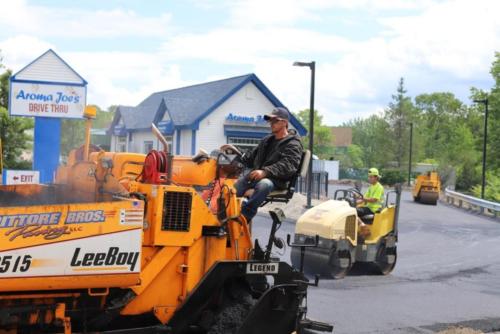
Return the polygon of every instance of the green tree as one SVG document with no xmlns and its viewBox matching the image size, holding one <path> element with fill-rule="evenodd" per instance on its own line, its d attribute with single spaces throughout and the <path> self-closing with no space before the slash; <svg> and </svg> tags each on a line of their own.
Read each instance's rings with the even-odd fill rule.
<svg viewBox="0 0 500 334">
<path fill-rule="evenodd" d="M 500 126 L 500 52 L 496 52 L 495 57 L 490 72 L 494 80 L 494 84 L 489 93 L 475 88 L 471 88 L 471 100 L 488 99 L 489 105 L 488 127 L 486 173 L 486 183 L 485 194 L 486 198 L 497 201 L 500 196 L 500 189 L 498 186 L 498 176 L 500 172 L 500 135 L 498 130 Z M 481 187 L 481 180 L 479 176 L 482 171 L 482 167 L 481 162 L 482 158 L 485 110 L 483 104 L 474 104 L 469 108 L 470 114 L 469 116 L 471 128 L 474 134 L 478 159 L 475 169 L 476 178 L 467 184 L 467 186 L 472 186 L 471 182 L 475 182 L 475 186 L 472 190 L 477 194 Z"/>
<path fill-rule="evenodd" d="M 450 170 L 455 170 L 457 174 L 456 188 L 462 190 L 469 190 L 475 183 L 478 177 L 476 166 L 478 162 L 477 145 L 477 140 L 474 132 L 476 128 L 477 112 L 467 107 L 450 92 L 436 92 L 434 93 L 418 95 L 415 99 L 415 107 L 421 114 L 421 145 L 423 145 L 424 157 L 438 162 L 441 176 L 450 175 Z"/>
<path fill-rule="evenodd" d="M 361 157 L 363 166 L 367 168 L 374 167 L 384 167 L 388 162 L 393 160 L 392 142 L 388 140 L 391 131 L 390 126 L 383 118 L 377 115 L 373 115 L 365 119 L 358 118 L 345 123 L 343 126 L 352 127 L 352 139 L 353 145 L 355 145 L 361 149 L 362 156 Z"/>
<path fill-rule="evenodd" d="M 11 70 L 7 69 L 4 73 L 0 74 L 0 106 L 3 106 L 4 108 L 8 108 L 9 86 L 9 79 L 12 74 Z M 1 70 L 1 65 L 0 68 Z"/>
<path fill-rule="evenodd" d="M 339 160 L 341 168 L 354 168 L 358 169 L 364 167 L 363 156 L 363 149 L 357 145 L 353 144 L 348 146 L 345 152 L 337 151 L 335 155 L 337 160 Z"/>
<path fill-rule="evenodd" d="M 3 151 L 3 158 L 4 168 L 19 169 L 31 169 L 31 162 L 22 159 L 22 152 L 31 147 L 32 137 L 25 132 L 33 128 L 33 122 L 32 118 L 14 117 L 9 116 L 7 109 L 0 105 L 0 135 Z"/>
<path fill-rule="evenodd" d="M 101 110 L 97 105 L 97 113 L 96 118 L 93 122 L 93 128 L 98 129 L 105 129 L 109 128 L 114 116 L 114 114 L 118 106 L 114 105 L 112 105 L 106 110 Z"/>
<path fill-rule="evenodd" d="M 34 125 L 33 119 L 29 118 L 17 117 L 9 116 L 7 109 L 8 105 L 9 79 L 12 72 L 7 69 L 4 73 L 0 74 L 0 139 L 2 146 L 4 168 L 21 169 L 31 169 L 31 162 L 22 159 L 22 153 L 31 147 L 32 137 L 25 131 L 32 129 Z M 0 59 L 0 68 L 4 68 L 1 64 L 1 56 Z"/>
<path fill-rule="evenodd" d="M 61 131 L 60 152 L 61 156 L 67 156 L 70 150 L 80 147 L 84 144 L 85 130 L 85 120 L 77 119 L 63 119 L 61 122 Z"/>
<path fill-rule="evenodd" d="M 488 96 L 489 105 L 488 134 L 488 144 L 487 159 L 489 169 L 500 170 L 500 134 L 498 130 L 500 127 L 500 52 L 495 52 L 495 58 L 490 71 L 495 83 Z"/>
<path fill-rule="evenodd" d="M 493 201 L 500 203 L 500 170 L 495 170 L 486 172 L 486 181 L 487 179 L 485 190 L 485 199 Z M 481 195 L 481 185 L 479 184 L 473 187 L 472 191 L 475 196 L 480 197 Z"/>
<path fill-rule="evenodd" d="M 67 156 L 70 151 L 83 145 L 85 138 L 85 120 L 63 119 L 61 127 L 61 156 Z M 108 111 L 104 111 L 97 106 L 96 105 L 97 110 L 96 117 L 92 123 L 92 128 L 108 128 L 114 116 L 114 110 L 116 110 L 116 106 L 112 106 L 108 108 Z"/>
<path fill-rule="evenodd" d="M 418 95 L 415 99 L 416 108 L 422 113 L 423 143 L 426 158 L 435 159 L 441 164 L 446 163 L 458 167 L 467 161 L 475 164 L 475 160 L 469 160 L 476 157 L 473 127 L 471 122 L 475 119 L 475 114 L 451 93 L 434 93 Z"/>
<path fill-rule="evenodd" d="M 327 159 L 333 155 L 334 151 L 332 142 L 333 140 L 331 130 L 329 126 L 323 125 L 323 116 L 319 114 L 319 113 L 316 109 L 314 112 L 314 141 L 313 146 L 314 150 L 314 154 L 323 159 Z M 294 114 L 303 125 L 309 130 L 309 109 L 306 109 Z M 307 148 L 309 147 L 309 136 L 305 136 L 307 137 L 302 138 L 304 147 Z"/>
<path fill-rule="evenodd" d="M 396 94 L 392 96 L 392 100 L 385 112 L 384 117 L 391 127 L 390 136 L 394 157 L 397 167 L 402 167 L 407 160 L 409 153 L 409 140 L 403 140 L 403 138 L 409 138 L 409 133 L 410 123 L 418 121 L 416 110 L 412 102 L 411 98 L 406 95 L 407 91 L 404 86 L 404 79 L 400 78 L 398 85 Z"/>
</svg>

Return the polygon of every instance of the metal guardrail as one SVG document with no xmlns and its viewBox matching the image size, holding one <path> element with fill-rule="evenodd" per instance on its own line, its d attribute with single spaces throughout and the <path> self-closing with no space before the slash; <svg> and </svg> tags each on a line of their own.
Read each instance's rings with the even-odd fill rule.
<svg viewBox="0 0 500 334">
<path fill-rule="evenodd" d="M 490 213 L 494 218 L 500 216 L 500 203 L 498 203 L 481 199 L 468 195 L 463 194 L 455 191 L 449 190 L 447 187 L 444 192 L 447 203 L 462 208 L 474 209 L 482 214 Z"/>
</svg>

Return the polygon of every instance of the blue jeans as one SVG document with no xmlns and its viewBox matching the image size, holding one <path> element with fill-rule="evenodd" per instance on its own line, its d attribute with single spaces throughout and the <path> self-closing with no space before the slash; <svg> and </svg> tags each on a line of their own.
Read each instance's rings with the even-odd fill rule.
<svg viewBox="0 0 500 334">
<path fill-rule="evenodd" d="M 249 177 L 249 173 L 239 178 L 239 180 L 235 183 L 235 187 L 237 191 L 237 196 L 242 197 L 248 189 L 254 189 L 254 192 L 246 202 L 243 202 L 241 212 L 244 215 L 248 222 L 255 216 L 259 207 L 261 203 L 263 203 L 268 195 L 272 192 L 275 187 L 273 182 L 269 178 L 264 178 L 258 181 L 250 180 Z"/>
</svg>

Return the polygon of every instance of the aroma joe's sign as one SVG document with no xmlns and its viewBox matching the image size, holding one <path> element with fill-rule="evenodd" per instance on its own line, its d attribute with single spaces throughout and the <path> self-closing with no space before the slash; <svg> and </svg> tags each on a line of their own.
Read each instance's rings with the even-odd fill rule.
<svg viewBox="0 0 500 334">
<path fill-rule="evenodd" d="M 66 118 L 82 118 L 85 106 L 86 87 L 70 85 L 41 84 L 11 81 L 11 106 L 10 110 L 12 115 L 21 116 L 49 117 Z"/>
<path fill-rule="evenodd" d="M 46 118 L 83 118 L 86 102 L 87 82 L 52 50 L 48 50 L 29 64 L 10 77 L 9 106 L 10 115 L 36 117 L 35 125 Z M 54 120 L 48 120 L 48 135 L 59 136 L 58 130 L 54 128 Z M 47 141 L 50 145 L 57 146 L 51 143 L 57 141 L 52 139 Z M 44 134 L 46 130 L 38 127 L 39 132 L 43 130 Z M 37 145 L 42 143 L 35 143 L 35 152 L 37 149 Z M 40 157 L 46 158 L 44 153 Z"/>
<path fill-rule="evenodd" d="M 230 114 L 226 116 L 226 122 L 230 123 L 234 123 L 255 124 L 260 124 L 264 123 L 265 125 L 266 121 L 264 119 L 263 115 L 253 116 L 248 116 L 238 115 L 230 113 Z"/>
</svg>

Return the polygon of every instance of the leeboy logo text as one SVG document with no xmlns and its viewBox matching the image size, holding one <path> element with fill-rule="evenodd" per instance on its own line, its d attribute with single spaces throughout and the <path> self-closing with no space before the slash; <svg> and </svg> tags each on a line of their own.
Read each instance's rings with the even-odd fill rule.
<svg viewBox="0 0 500 334">
<path fill-rule="evenodd" d="M 80 247 L 75 249 L 70 265 L 73 267 L 95 267 L 118 266 L 128 266 L 129 270 L 133 272 L 136 267 L 139 257 L 139 252 L 122 252 L 119 247 L 111 247 L 105 252 L 82 252 Z"/>
</svg>

